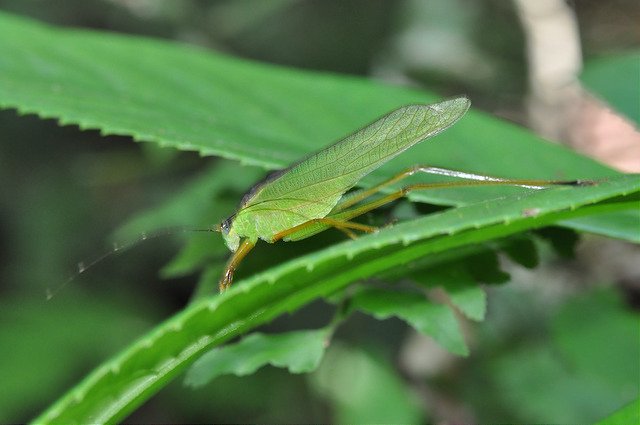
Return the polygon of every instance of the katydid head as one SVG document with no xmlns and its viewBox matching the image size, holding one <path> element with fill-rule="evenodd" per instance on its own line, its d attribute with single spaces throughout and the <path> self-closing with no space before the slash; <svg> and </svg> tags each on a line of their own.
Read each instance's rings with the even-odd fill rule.
<svg viewBox="0 0 640 425">
<path fill-rule="evenodd" d="M 216 227 L 216 231 L 218 228 L 221 232 L 226 244 L 231 251 L 234 252 L 238 249 L 240 242 L 240 238 L 236 231 L 232 225 L 234 216 L 231 216 L 225 220 Z"/>
</svg>

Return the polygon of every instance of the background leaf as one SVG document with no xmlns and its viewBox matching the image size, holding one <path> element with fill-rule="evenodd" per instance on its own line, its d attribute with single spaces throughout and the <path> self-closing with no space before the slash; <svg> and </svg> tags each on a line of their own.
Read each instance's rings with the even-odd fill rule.
<svg viewBox="0 0 640 425">
<path fill-rule="evenodd" d="M 492 362 L 491 381 L 503 403 L 512 407 L 521 420 L 537 422 L 582 423 L 593 422 L 637 397 L 638 356 L 640 356 L 640 344 L 637 338 L 637 332 L 640 322 L 637 315 L 617 308 L 620 302 L 611 292 L 600 290 L 575 298 L 551 317 L 550 326 L 554 336 L 554 343 L 550 348 L 537 344 L 526 344 L 508 351 Z M 584 317 L 590 313 L 601 315 L 599 319 L 585 321 Z M 594 342 L 603 345 L 603 349 L 594 349 Z M 612 320 L 602 318 L 610 314 Z"/>
<path fill-rule="evenodd" d="M 14 326 L 0 328 L 0 346 L 11 348 L 2 355 L 2 381 L 5 388 L 11 388 L 0 399 L 0 421 L 8 422 L 19 413 L 24 402 L 47 404 L 50 393 L 63 385 L 69 385 L 82 375 L 69 376 L 67 372 L 71 365 L 76 366 L 80 355 L 85 361 L 82 373 L 86 373 L 91 361 L 98 361 L 116 350 L 120 349 L 139 334 L 148 330 L 153 324 L 143 318 L 143 312 L 147 310 L 158 319 L 160 315 L 157 307 L 136 305 L 134 294 L 126 294 L 130 300 L 118 310 L 107 303 L 115 296 L 106 294 L 101 299 L 91 298 L 78 293 L 68 292 L 64 298 L 57 298 L 48 303 L 44 303 L 44 295 L 38 298 L 25 300 L 15 296 L 4 299 L 0 305 L 0 322 Z M 40 347 L 49 353 L 43 360 L 33 347 Z"/>
<path fill-rule="evenodd" d="M 199 358 L 189 370 L 185 378 L 185 384 L 194 387 L 202 386 L 218 376 L 225 374 L 234 374 L 240 376 L 251 374 L 261 367 L 268 364 L 277 367 L 286 368 L 292 373 L 307 373 L 316 369 L 325 351 L 328 334 L 326 330 L 321 329 L 313 331 L 309 330 L 267 335 L 260 333 L 253 333 L 243 338 L 240 342 L 212 350 Z"/>
<path fill-rule="evenodd" d="M 619 391 L 624 395 L 640 391 L 637 387 L 633 389 L 637 382 L 634 377 L 640 376 L 640 364 L 635 360 L 640 358 L 640 345 L 637 340 L 640 318 L 637 314 L 617 308 L 622 303 L 613 293 L 602 290 L 593 292 L 577 299 L 563 308 L 554 319 L 552 326 L 552 332 L 558 347 L 562 351 L 564 359 L 571 364 L 574 373 L 587 377 L 596 377 L 604 385 L 610 386 L 612 392 Z M 598 350 L 591 349 L 595 340 L 603 347 Z M 584 323 L 585 314 L 592 318 L 588 323 Z"/>
<path fill-rule="evenodd" d="M 411 277 L 419 283 L 429 287 L 440 287 L 444 289 L 453 304 L 467 317 L 472 320 L 479 321 L 483 320 L 486 312 L 486 294 L 483 288 L 477 283 L 475 278 L 464 268 L 464 264 L 452 264 L 432 269 L 412 273 Z"/>
<path fill-rule="evenodd" d="M 316 390 L 326 397 L 333 399 L 336 410 L 335 414 L 339 423 L 369 423 L 373 422 L 392 423 L 414 423 L 419 421 L 422 415 L 413 396 L 405 386 L 387 366 L 373 355 L 363 350 L 338 345 L 332 347 L 318 372 L 311 376 L 311 380 Z"/>
<path fill-rule="evenodd" d="M 629 423 L 637 423 L 640 419 L 640 399 L 637 399 L 626 406 L 613 413 L 613 414 L 597 422 L 598 425 L 613 425 Z"/>
<path fill-rule="evenodd" d="M 468 350 L 453 313 L 447 306 L 431 302 L 423 295 L 376 289 L 366 289 L 361 291 L 352 298 L 350 307 L 372 315 L 378 319 L 387 319 L 394 316 L 404 320 L 421 333 L 433 337 L 440 345 L 456 354 L 468 356 Z"/>
<path fill-rule="evenodd" d="M 205 155 L 217 155 L 268 168 L 282 168 L 394 108 L 409 102 L 432 102 L 437 98 L 423 92 L 387 86 L 368 81 L 334 75 L 306 72 L 249 62 L 177 44 L 77 30 L 60 30 L 2 13 L 1 18 L 3 35 L 12 35 L 2 47 L 1 76 L 2 106 L 18 108 L 22 112 L 57 118 L 64 124 L 77 124 L 84 128 L 97 128 L 106 134 L 123 134 L 184 150 L 196 150 Z M 470 171 L 500 171 L 514 176 L 567 177 L 577 169 L 591 177 L 613 175 L 612 171 L 558 146 L 540 143 L 540 139 L 514 126 L 506 125 L 479 113 L 474 113 L 434 143 L 413 150 L 417 157 L 426 158 L 434 164 L 449 165 L 454 158 L 458 167 Z M 527 149 L 531 155 L 528 163 L 512 166 L 499 158 L 509 158 Z M 88 59 L 95 56 L 110 64 L 108 73 Z M 493 142 L 496 138 L 506 142 L 497 147 Z"/>
</svg>

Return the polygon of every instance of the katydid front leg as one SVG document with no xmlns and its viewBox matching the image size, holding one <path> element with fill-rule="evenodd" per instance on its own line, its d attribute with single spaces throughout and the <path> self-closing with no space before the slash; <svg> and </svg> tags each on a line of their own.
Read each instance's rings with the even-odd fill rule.
<svg viewBox="0 0 640 425">
<path fill-rule="evenodd" d="M 248 254 L 255 245 L 256 244 L 248 239 L 244 239 L 236 251 L 232 255 L 228 261 L 225 270 L 219 283 L 219 291 L 223 292 L 230 287 L 232 283 L 235 270 L 244 257 Z"/>
</svg>

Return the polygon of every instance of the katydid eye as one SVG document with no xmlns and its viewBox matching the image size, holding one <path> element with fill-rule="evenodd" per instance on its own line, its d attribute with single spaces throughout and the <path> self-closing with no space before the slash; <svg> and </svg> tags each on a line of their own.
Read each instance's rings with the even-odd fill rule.
<svg viewBox="0 0 640 425">
<path fill-rule="evenodd" d="M 227 233 L 228 235 L 231 225 L 231 221 L 233 217 L 229 217 L 221 223 L 221 232 L 226 235 Z"/>
</svg>

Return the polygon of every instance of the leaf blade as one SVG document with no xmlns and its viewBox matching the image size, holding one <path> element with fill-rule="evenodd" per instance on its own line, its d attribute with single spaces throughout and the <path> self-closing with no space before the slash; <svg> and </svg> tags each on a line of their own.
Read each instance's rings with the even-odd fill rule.
<svg viewBox="0 0 640 425">
<path fill-rule="evenodd" d="M 349 241 L 286 263 L 237 284 L 224 295 L 201 300 L 160 325 L 153 331 L 101 366 L 36 419 L 37 423 L 92 421 L 116 422 L 157 391 L 206 350 L 272 319 L 285 312 L 292 311 L 319 297 L 327 296 L 354 281 L 425 256 L 492 239 L 580 215 L 580 206 L 640 190 L 640 180 L 628 175 L 599 186 L 563 192 L 553 204 L 548 204 L 549 198 L 555 198 L 559 193 L 537 192 L 530 197 L 514 200 L 508 215 L 504 205 L 493 203 L 470 206 L 422 218 L 355 241 Z M 540 206 L 540 215 L 535 217 L 523 215 L 521 210 Z M 477 214 L 485 218 L 481 223 L 472 218 Z M 459 215 L 459 210 L 466 211 L 463 220 Z M 436 237 L 444 233 L 449 234 L 446 238 Z"/>
<path fill-rule="evenodd" d="M 387 319 L 394 316 L 403 320 L 425 335 L 431 337 L 446 349 L 455 354 L 467 356 L 469 352 L 453 312 L 445 305 L 433 303 L 424 296 L 417 294 L 377 289 L 362 290 L 351 299 L 350 307 L 370 314 L 379 319 Z"/>
<path fill-rule="evenodd" d="M 251 374 L 263 366 L 268 365 L 287 369 L 292 373 L 307 373 L 316 369 L 324 353 L 326 339 L 329 333 L 326 329 L 298 331 L 269 335 L 260 333 L 254 333 L 244 338 L 240 342 L 212 350 L 202 356 L 191 366 L 185 378 L 185 385 L 193 387 L 199 387 L 224 374 L 233 374 L 240 376 Z"/>
</svg>

